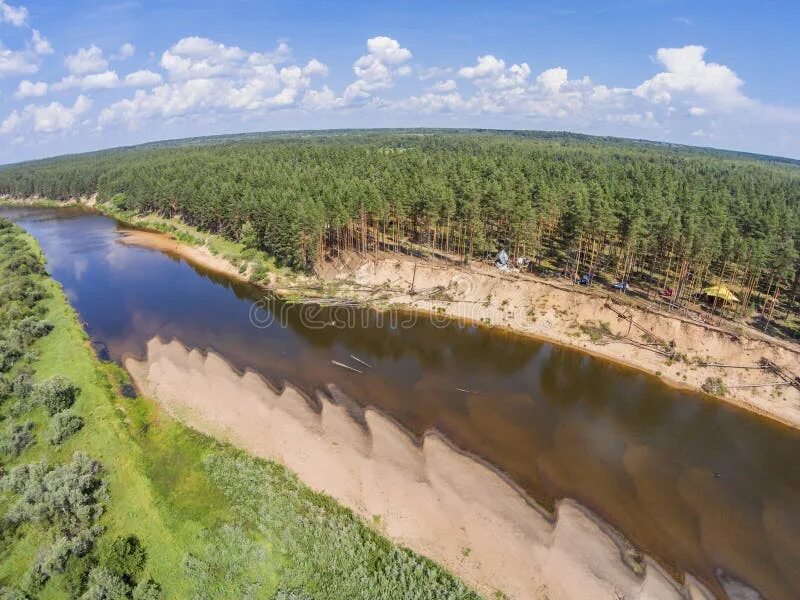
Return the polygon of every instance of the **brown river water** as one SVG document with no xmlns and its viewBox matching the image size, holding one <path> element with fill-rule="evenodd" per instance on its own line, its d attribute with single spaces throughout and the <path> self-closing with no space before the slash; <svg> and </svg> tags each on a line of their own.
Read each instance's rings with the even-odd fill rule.
<svg viewBox="0 0 800 600">
<path fill-rule="evenodd" d="M 769 598 L 799 598 L 800 589 L 800 433 L 716 400 L 668 387 L 654 377 L 552 344 L 465 324 L 433 322 L 430 317 L 348 310 L 313 309 L 263 301 L 263 290 L 202 269 L 161 252 L 118 243 L 123 231 L 112 219 L 77 209 L 19 209 L 0 209 L 0 216 L 10 217 L 36 237 L 46 253 L 49 271 L 63 286 L 101 356 L 119 361 L 127 355 L 142 356 L 153 337 L 215 352 L 239 370 L 251 369 L 278 385 L 287 382 L 310 395 L 333 384 L 352 400 L 351 413 L 357 420 L 364 405 L 378 408 L 417 436 L 435 428 L 462 449 L 492 464 L 547 509 L 561 498 L 572 498 L 589 508 L 676 575 L 689 571 L 721 598 L 734 580 Z M 335 360 L 361 370 L 362 375 L 331 363 Z"/>
</svg>

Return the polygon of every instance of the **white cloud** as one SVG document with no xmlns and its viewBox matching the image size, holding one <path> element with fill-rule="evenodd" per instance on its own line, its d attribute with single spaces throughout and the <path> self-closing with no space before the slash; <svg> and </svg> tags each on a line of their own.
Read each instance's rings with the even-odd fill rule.
<svg viewBox="0 0 800 600">
<path fill-rule="evenodd" d="M 32 32 L 31 46 L 35 54 L 41 56 L 51 54 L 53 53 L 53 48 L 49 42 L 37 29 L 33 29 Z"/>
<path fill-rule="evenodd" d="M 91 109 L 92 101 L 88 97 L 81 95 L 76 100 L 72 106 L 66 106 L 56 101 L 45 105 L 37 105 L 33 104 L 27 105 L 24 109 L 12 111 L 0 125 L 0 133 L 8 134 L 20 131 L 24 128 L 37 133 L 50 134 L 57 133 L 71 129 L 75 126 L 79 118 Z"/>
<path fill-rule="evenodd" d="M 671 104 L 674 94 L 686 94 L 707 99 L 720 107 L 729 108 L 746 104 L 750 101 L 741 93 L 740 89 L 743 83 L 732 69 L 724 65 L 706 62 L 704 58 L 706 47 L 693 45 L 679 48 L 659 48 L 655 58 L 667 69 L 639 85 L 635 90 L 635 94 L 658 104 Z"/>
<path fill-rule="evenodd" d="M 162 82 L 162 76 L 159 74 L 149 70 L 138 70 L 127 75 L 124 80 L 124 85 L 130 87 L 146 88 L 158 85 Z"/>
<path fill-rule="evenodd" d="M 452 79 L 448 79 L 439 81 L 429 88 L 429 91 L 435 93 L 449 92 L 457 89 L 457 83 Z"/>
<path fill-rule="evenodd" d="M 131 97 L 114 103 L 102 110 L 98 122 L 103 127 L 118 123 L 134 128 L 147 119 L 214 118 L 218 114 L 245 113 L 261 113 L 272 110 L 299 106 L 304 102 L 313 77 L 328 75 L 328 67 L 317 59 L 311 59 L 304 66 L 287 64 L 280 66 L 288 60 L 290 53 L 288 45 L 282 41 L 272 53 L 248 52 L 236 46 L 227 46 L 207 38 L 189 37 L 180 40 L 162 54 L 161 65 L 168 73 L 168 83 L 162 83 L 159 74 L 148 71 L 133 73 L 124 79 L 124 84 L 137 87 L 153 87 L 151 91 L 139 90 Z M 325 94 L 321 92 L 320 103 Z"/>
<path fill-rule="evenodd" d="M 325 64 L 321 62 L 316 59 L 311 59 L 306 65 L 303 69 L 303 74 L 310 76 L 316 76 L 327 77 L 329 73 L 329 69 Z"/>
<path fill-rule="evenodd" d="M 706 114 L 707 114 L 708 110 L 703 107 L 693 106 L 689 108 L 689 114 L 692 116 L 702 116 Z"/>
<path fill-rule="evenodd" d="M 193 36 L 183 38 L 163 53 L 161 60 L 161 66 L 169 73 L 170 79 L 177 80 L 216 77 L 235 74 L 240 70 L 242 61 L 247 58 L 247 54 L 241 48 L 234 46 L 226 46 L 206 38 Z"/>
<path fill-rule="evenodd" d="M 384 36 L 377 36 L 367 40 L 367 47 L 368 53 L 357 59 L 353 65 L 353 70 L 358 79 L 346 88 L 344 95 L 344 103 L 348 104 L 354 101 L 367 99 L 374 91 L 391 87 L 397 78 L 410 74 L 410 67 L 404 64 L 412 58 L 412 52 L 406 48 L 401 47 L 397 40 Z"/>
<path fill-rule="evenodd" d="M 113 58 L 116 60 L 124 60 L 131 57 L 135 54 L 136 49 L 134 45 L 129 42 L 125 42 L 120 48 L 117 53 Z"/>
<path fill-rule="evenodd" d="M 462 67 L 458 72 L 461 77 L 472 80 L 477 85 L 482 87 L 509 88 L 525 86 L 531 73 L 531 69 L 527 63 L 515 64 L 507 68 L 504 60 L 499 59 L 492 55 L 479 56 L 475 66 Z"/>
<path fill-rule="evenodd" d="M 22 51 L 15 51 L 3 48 L 0 48 L 0 78 L 4 77 L 37 73 L 38 69 L 38 64 L 29 53 Z"/>
<path fill-rule="evenodd" d="M 31 116 L 34 131 L 46 133 L 54 133 L 72 128 L 76 122 L 78 117 L 88 111 L 92 105 L 92 101 L 85 96 L 81 95 L 76 100 L 72 107 L 65 106 L 57 102 L 53 102 L 47 105 L 41 106 L 32 105 L 25 108 L 25 112 Z"/>
<path fill-rule="evenodd" d="M 66 57 L 65 62 L 70 73 L 74 75 L 84 75 L 104 71 L 108 66 L 108 62 L 104 57 L 101 49 L 95 45 L 85 48 L 81 48 L 75 53 Z"/>
<path fill-rule="evenodd" d="M 19 111 L 13 110 L 0 124 L 0 134 L 7 134 L 13 132 L 20 127 L 24 120 Z"/>
<path fill-rule="evenodd" d="M 48 90 L 48 84 L 45 82 L 32 82 L 28 80 L 24 80 L 19 83 L 18 88 L 14 95 L 17 98 L 40 97 L 45 95 Z"/>
<path fill-rule="evenodd" d="M 561 67 L 557 67 L 546 70 L 537 76 L 536 81 L 544 90 L 554 94 L 558 93 L 568 81 L 568 71 Z"/>
<path fill-rule="evenodd" d="M 459 70 L 459 76 L 470 79 L 493 78 L 499 77 L 505 71 L 505 62 L 491 55 L 487 55 L 478 57 L 476 66 L 464 67 Z"/>
<path fill-rule="evenodd" d="M 337 107 L 338 101 L 335 93 L 328 86 L 324 86 L 321 90 L 310 89 L 306 91 L 302 100 L 301 104 L 303 108 L 314 111 L 323 110 L 329 110 Z"/>
<path fill-rule="evenodd" d="M 27 23 L 28 13 L 27 9 L 23 6 L 13 6 L 1 0 L 0 1 L 0 16 L 2 17 L 2 21 L 17 27 L 23 26 Z"/>
<path fill-rule="evenodd" d="M 121 79 L 115 70 L 107 70 L 100 73 L 92 73 L 81 77 L 74 75 L 67 76 L 50 86 L 53 91 L 62 91 L 77 88 L 84 90 L 111 89 L 123 87 L 151 88 L 162 83 L 163 79 L 161 75 L 149 70 L 139 70 L 131 73 Z"/>
</svg>

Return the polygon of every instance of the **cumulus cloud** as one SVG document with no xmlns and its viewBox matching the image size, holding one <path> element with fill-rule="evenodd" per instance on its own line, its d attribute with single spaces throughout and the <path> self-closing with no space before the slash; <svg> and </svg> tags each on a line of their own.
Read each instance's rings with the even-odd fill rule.
<svg viewBox="0 0 800 600">
<path fill-rule="evenodd" d="M 127 42 L 120 47 L 118 51 L 113 57 L 116 60 L 123 60 L 127 59 L 131 57 L 135 54 L 136 49 L 133 43 Z"/>
<path fill-rule="evenodd" d="M 35 59 L 35 57 L 24 51 L 15 51 L 4 48 L 0 48 L 0 78 L 5 77 L 20 75 L 32 74 L 38 72 L 38 64 Z"/>
<path fill-rule="evenodd" d="M 526 86 L 531 73 L 528 63 L 514 64 L 507 68 L 505 61 L 492 55 L 479 56 L 475 65 L 463 67 L 458 71 L 459 76 L 471 80 L 480 87 L 503 88 Z"/>
<path fill-rule="evenodd" d="M 93 102 L 87 97 L 82 95 L 77 98 L 72 106 L 67 106 L 57 102 L 41 105 L 29 104 L 24 109 L 12 111 L 0 124 L 0 133 L 7 134 L 17 132 L 26 128 L 38 133 L 51 134 L 62 132 L 73 128 L 80 117 L 90 110 Z"/>
<path fill-rule="evenodd" d="M 3 22 L 8 23 L 14 26 L 19 27 L 27 24 L 28 14 L 27 8 L 23 6 L 13 6 L 1 0 L 0 1 L 0 16 Z"/>
<path fill-rule="evenodd" d="M 406 64 L 412 57 L 411 51 L 402 47 L 397 40 L 384 36 L 377 36 L 367 40 L 367 53 L 357 59 L 353 65 L 353 71 L 358 78 L 346 88 L 344 95 L 344 103 L 348 104 L 356 100 L 362 100 L 368 98 L 374 91 L 393 87 L 396 78 L 411 74 L 411 68 Z"/>
<path fill-rule="evenodd" d="M 78 76 L 103 71 L 107 69 L 108 65 L 108 61 L 104 58 L 103 51 L 95 45 L 85 48 L 81 48 L 74 54 L 68 55 L 65 60 L 66 65 L 71 74 Z"/>
<path fill-rule="evenodd" d="M 85 91 L 103 89 L 111 89 L 123 87 L 151 88 L 161 83 L 163 79 L 161 75 L 149 70 L 141 70 L 133 72 L 122 78 L 113 70 L 107 70 L 99 73 L 92 73 L 83 76 L 69 75 L 49 87 L 54 91 L 61 91 L 78 88 Z"/>
<path fill-rule="evenodd" d="M 452 79 L 448 79 L 446 80 L 440 80 L 430 87 L 428 91 L 435 93 L 451 92 L 457 89 L 457 83 Z"/>
<path fill-rule="evenodd" d="M 328 66 L 313 57 L 304 66 L 287 64 L 290 54 L 289 46 L 283 41 L 272 52 L 249 52 L 237 46 L 229 46 L 207 38 L 194 36 L 181 39 L 162 54 L 160 64 L 167 73 L 168 82 L 163 83 L 157 73 L 141 71 L 125 77 L 124 84 L 136 87 L 153 87 L 151 91 L 139 90 L 133 96 L 111 104 L 100 112 L 98 122 L 101 128 L 118 122 L 134 128 L 147 119 L 159 118 L 167 120 L 200 116 L 209 117 L 224 113 L 256 113 L 302 105 L 315 77 L 325 77 L 328 73 Z M 319 104 L 323 102 L 325 92 L 320 92 Z"/>
<path fill-rule="evenodd" d="M 3 47 L 0 41 L 0 78 L 31 74 L 38 72 L 41 57 L 53 52 L 52 47 L 47 39 L 36 29 L 31 29 L 31 39 L 26 43 L 25 48 L 15 50 Z M 25 7 L 15 7 L 0 0 L 0 21 L 19 27 L 27 25 L 28 13 Z"/>
<path fill-rule="evenodd" d="M 316 59 L 311 59 L 306 65 L 303 69 L 303 74 L 310 76 L 315 76 L 327 77 L 329 73 L 329 69 L 325 64 L 321 62 Z"/>
<path fill-rule="evenodd" d="M 51 54 L 53 53 L 53 49 L 49 41 L 36 29 L 32 30 L 31 46 L 34 53 L 40 56 Z"/>
<path fill-rule="evenodd" d="M 705 98 L 721 107 L 732 107 L 745 105 L 749 101 L 740 90 L 743 83 L 733 70 L 724 65 L 708 62 L 704 59 L 707 49 L 696 44 L 679 48 L 659 48 L 655 59 L 667 69 L 636 87 L 634 93 L 655 103 L 668 104 L 672 101 L 675 94 L 688 94 L 699 97 Z"/>
<path fill-rule="evenodd" d="M 33 97 L 40 97 L 45 95 L 48 90 L 48 83 L 39 81 L 34 83 L 28 80 L 24 80 L 19 83 L 18 88 L 14 95 L 18 99 Z"/>
<path fill-rule="evenodd" d="M 128 87 L 148 88 L 158 85 L 162 82 L 162 76 L 159 74 L 149 70 L 138 70 L 127 75 L 124 80 L 124 85 Z"/>
</svg>

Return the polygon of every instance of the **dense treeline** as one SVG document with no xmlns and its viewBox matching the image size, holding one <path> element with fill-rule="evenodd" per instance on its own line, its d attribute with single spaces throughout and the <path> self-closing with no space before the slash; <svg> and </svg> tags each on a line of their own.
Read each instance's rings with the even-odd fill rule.
<svg viewBox="0 0 800 600">
<path fill-rule="evenodd" d="M 0 169 L 0 193 L 61 199 L 94 194 L 125 209 L 182 217 L 188 223 L 263 248 L 294 267 L 308 268 L 328 255 L 347 250 L 368 253 L 380 248 L 413 248 L 469 259 L 506 248 L 513 257 L 525 256 L 569 273 L 620 279 L 638 278 L 654 289 L 672 288 L 678 297 L 710 282 L 729 281 L 746 302 L 758 288 L 768 297 L 792 297 L 797 292 L 800 242 L 800 168 L 791 163 L 657 145 L 554 134 L 530 135 L 425 132 L 361 133 L 351 135 L 283 136 L 215 140 L 211 143 L 125 149 L 29 163 Z"/>
</svg>

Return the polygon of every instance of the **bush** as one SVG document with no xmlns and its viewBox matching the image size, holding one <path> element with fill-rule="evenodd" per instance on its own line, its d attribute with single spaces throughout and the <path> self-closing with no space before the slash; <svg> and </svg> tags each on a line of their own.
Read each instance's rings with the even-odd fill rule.
<svg viewBox="0 0 800 600">
<path fill-rule="evenodd" d="M 77 451 L 70 462 L 53 468 L 42 461 L 15 467 L 0 481 L 0 489 L 17 494 L 17 501 L 7 510 L 6 519 L 13 527 L 25 522 L 42 523 L 56 527 L 63 535 L 74 537 L 83 535 L 84 544 L 90 544 L 93 537 L 101 531 L 93 526 L 102 513 L 107 496 L 105 484 L 101 478 L 102 464 Z"/>
<path fill-rule="evenodd" d="M 123 578 L 126 582 L 131 583 L 136 580 L 141 573 L 146 563 L 146 552 L 139 539 L 134 534 L 124 537 L 116 537 L 109 545 L 102 549 L 100 556 L 101 563 L 113 573 Z"/>
<path fill-rule="evenodd" d="M 13 385 L 11 381 L 6 377 L 0 375 L 0 402 L 1 402 L 9 398 L 13 392 Z"/>
<path fill-rule="evenodd" d="M 122 579 L 122 578 L 103 567 L 95 567 L 90 572 L 87 588 L 80 600 L 128 600 L 129 587 Z"/>
<path fill-rule="evenodd" d="M 76 415 L 69 410 L 64 410 L 54 415 L 51 420 L 48 439 L 52 445 L 59 445 L 76 433 L 83 427 L 84 421 L 81 417 Z"/>
<path fill-rule="evenodd" d="M 17 375 L 12 384 L 12 392 L 19 398 L 28 398 L 32 392 L 33 384 L 30 374 L 26 372 L 24 372 Z"/>
<path fill-rule="evenodd" d="M 10 426 L 7 433 L 0 443 L 0 448 L 4 453 L 13 457 L 18 456 L 35 442 L 34 425 L 31 421 L 21 424 L 14 424 Z"/>
<path fill-rule="evenodd" d="M 14 328 L 13 332 L 18 338 L 23 345 L 27 346 L 35 340 L 48 334 L 53 328 L 52 324 L 44 320 L 40 320 L 32 316 L 28 316 L 19 321 Z"/>
<path fill-rule="evenodd" d="M 701 387 L 703 391 L 716 396 L 724 396 L 728 390 L 723 380 L 719 377 L 708 377 Z"/>
<path fill-rule="evenodd" d="M 32 390 L 31 396 L 35 403 L 42 404 L 50 416 L 69 408 L 73 405 L 80 390 L 67 379 L 62 376 L 58 375 L 46 380 L 35 384 Z"/>
<path fill-rule="evenodd" d="M 0 373 L 8 372 L 24 354 L 24 348 L 17 342 L 10 340 L 0 340 Z"/>
<path fill-rule="evenodd" d="M 132 593 L 132 600 L 160 600 L 163 596 L 161 586 L 151 579 L 140 581 L 134 589 Z"/>
</svg>

